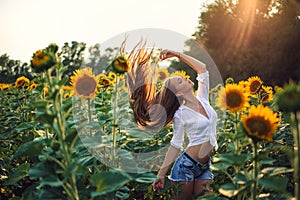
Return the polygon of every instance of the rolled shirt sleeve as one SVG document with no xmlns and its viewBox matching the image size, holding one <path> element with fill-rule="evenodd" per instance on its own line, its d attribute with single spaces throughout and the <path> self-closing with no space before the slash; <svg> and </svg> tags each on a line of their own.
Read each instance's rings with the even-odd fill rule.
<svg viewBox="0 0 300 200">
<path fill-rule="evenodd" d="M 209 94 L 209 73 L 208 71 L 204 71 L 206 72 L 197 75 L 196 79 L 198 82 L 198 87 L 197 96 L 200 98 L 206 98 L 204 99 L 208 100 Z"/>
<path fill-rule="evenodd" d="M 175 113 L 173 121 L 174 127 L 173 136 L 171 140 L 171 145 L 176 148 L 181 150 L 183 146 L 184 132 L 184 125 L 182 120 L 178 113 Z"/>
</svg>

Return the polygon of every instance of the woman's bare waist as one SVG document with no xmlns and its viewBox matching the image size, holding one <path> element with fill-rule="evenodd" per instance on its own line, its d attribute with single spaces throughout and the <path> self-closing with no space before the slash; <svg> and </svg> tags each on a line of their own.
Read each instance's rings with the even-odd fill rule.
<svg viewBox="0 0 300 200">
<path fill-rule="evenodd" d="M 205 142 L 205 143 L 192 146 L 187 147 L 185 151 L 190 155 L 197 160 L 202 163 L 207 163 L 209 161 L 212 151 L 213 147 L 209 142 Z"/>
</svg>

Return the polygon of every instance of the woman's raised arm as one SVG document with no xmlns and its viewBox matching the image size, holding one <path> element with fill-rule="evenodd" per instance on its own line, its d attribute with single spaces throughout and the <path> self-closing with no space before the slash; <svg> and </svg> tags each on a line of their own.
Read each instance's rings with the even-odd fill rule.
<svg viewBox="0 0 300 200">
<path fill-rule="evenodd" d="M 185 54 L 179 53 L 181 52 L 177 52 L 170 50 L 163 50 L 160 54 L 160 59 L 163 60 L 168 59 L 166 58 L 176 57 L 181 61 L 185 62 L 188 65 L 193 69 L 199 74 L 203 73 L 207 71 L 206 66 L 204 63 L 192 57 Z"/>
</svg>

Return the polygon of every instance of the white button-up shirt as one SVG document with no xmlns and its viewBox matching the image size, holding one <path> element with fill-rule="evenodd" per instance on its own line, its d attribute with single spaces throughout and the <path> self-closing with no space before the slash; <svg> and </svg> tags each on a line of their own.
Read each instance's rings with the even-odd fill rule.
<svg viewBox="0 0 300 200">
<path fill-rule="evenodd" d="M 196 79 L 198 82 L 198 89 L 196 97 L 202 105 L 206 112 L 208 116 L 208 118 L 202 114 L 182 104 L 176 112 L 175 112 L 173 120 L 174 128 L 173 136 L 171 141 L 171 145 L 176 148 L 182 149 L 183 145 L 184 137 L 184 133 L 186 133 L 188 137 L 189 141 L 188 147 L 197 145 L 202 144 L 209 141 L 211 145 L 217 148 L 216 132 L 217 118 L 217 114 L 211 106 L 209 102 L 209 74 L 207 70 L 206 72 L 199 74 Z"/>
</svg>

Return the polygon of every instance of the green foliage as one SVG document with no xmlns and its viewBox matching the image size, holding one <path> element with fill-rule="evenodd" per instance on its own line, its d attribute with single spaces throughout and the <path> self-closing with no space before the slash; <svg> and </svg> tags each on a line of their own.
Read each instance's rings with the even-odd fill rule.
<svg viewBox="0 0 300 200">
<path fill-rule="evenodd" d="M 59 62 L 33 80 L 39 85 L 34 91 L 24 87 L 0 90 L 1 100 L 1 132 L 1 167 L 1 195 L 10 198 L 17 196 L 27 199 L 126 199 L 138 195 L 130 190 L 136 190 L 133 185 L 148 184 L 157 178 L 153 173 L 129 173 L 117 171 L 102 163 L 85 147 L 86 143 L 82 143 L 76 130 L 83 128 L 89 133 L 97 124 L 90 122 L 87 126 L 77 127 L 75 123 L 77 115 L 72 116 L 73 106 L 71 98 L 63 98 L 64 94 L 61 89 L 67 84 L 69 78 L 64 75 L 68 68 Z M 127 93 L 123 90 L 114 90 L 123 85 L 125 80 L 121 80 L 116 86 L 101 88 L 101 92 L 97 96 L 96 109 L 98 113 L 97 126 L 101 125 L 103 131 L 109 138 L 115 130 L 119 129 L 117 144 L 121 146 L 127 134 L 126 132 L 121 132 L 119 126 L 124 128 L 125 122 L 120 119 L 130 119 L 130 108 L 127 100 L 121 98 L 117 101 L 111 101 L 119 97 L 126 97 Z M 128 137 L 144 139 L 139 132 Z M 132 147 L 125 147 L 132 150 L 140 151 L 137 144 Z M 113 113 L 114 105 L 119 107 L 118 113 Z M 147 189 L 137 190 L 144 193 Z M 45 94 L 45 87 L 49 89 Z"/>
<path fill-rule="evenodd" d="M 284 88 L 277 92 L 275 96 L 276 101 L 276 105 L 280 111 L 284 112 L 285 119 L 289 122 L 289 123 L 291 127 L 291 131 L 293 135 L 294 141 L 294 152 L 290 153 L 292 156 L 294 172 L 295 188 L 295 198 L 298 199 L 300 198 L 300 184 L 299 186 L 300 180 L 299 170 L 300 162 L 300 124 L 299 120 L 300 118 L 300 114 L 299 110 L 300 110 L 299 104 L 300 90 L 300 85 L 299 83 L 289 82 L 291 83 L 285 85 Z"/>
<path fill-rule="evenodd" d="M 216 152 L 213 160 L 212 169 L 216 173 L 213 182 L 214 189 L 219 192 L 222 196 L 232 199 L 258 199 L 262 198 L 275 199 L 285 199 L 293 197 L 294 182 L 293 175 L 292 154 L 294 141 L 289 126 L 282 115 L 279 128 L 273 137 L 273 141 L 269 142 L 248 136 L 241 122 L 241 118 L 242 112 L 233 113 L 226 111 L 225 118 L 220 122 L 225 122 L 219 128 L 219 134 L 218 143 L 220 144 L 219 148 Z M 251 104 L 256 105 L 259 101 L 260 96 L 254 97 L 251 98 Z M 275 109 L 272 101 L 264 104 L 265 106 L 269 106 L 273 109 Z M 222 115 L 221 110 L 217 110 L 221 117 Z"/>
<path fill-rule="evenodd" d="M 0 90 L 0 167 L 0 194 L 5 199 L 134 199 L 172 199 L 175 193 L 180 192 L 179 186 L 166 179 L 166 187 L 158 192 L 153 192 L 151 183 L 156 179 L 155 170 L 151 172 L 145 171 L 142 166 L 146 165 L 157 169 L 155 156 L 141 157 L 141 163 L 132 162 L 134 155 L 152 152 L 157 152 L 168 144 L 171 138 L 172 126 L 168 126 L 159 132 L 149 134 L 136 128 L 129 102 L 124 77 L 118 76 L 116 80 L 110 77 L 112 84 L 98 88 L 95 99 L 65 98 L 62 90 L 68 83 L 71 72 L 79 67 L 83 57 L 82 53 L 85 45 L 73 42 L 71 47 L 67 44 L 56 54 L 58 62 L 47 71 L 37 76 L 32 72 L 33 81 L 38 84 L 36 90 L 30 90 L 25 86 L 18 88 L 12 87 L 8 90 Z M 256 181 L 257 197 L 272 199 L 279 198 L 288 198 L 294 196 L 294 182 L 292 160 L 294 156 L 292 147 L 294 142 L 289 125 L 282 115 L 282 123 L 272 143 L 262 141 L 257 144 L 256 155 L 253 147 L 253 143 L 245 134 L 236 117 L 230 113 L 223 114 L 218 110 L 220 118 L 218 142 L 220 146 L 214 157 L 212 166 L 215 176 L 211 186 L 214 188 L 214 193 L 199 197 L 199 199 L 247 199 L 253 196 L 253 186 Z M 96 46 L 89 49 L 93 56 L 90 63 L 94 66 L 103 66 L 113 58 L 115 50 L 109 49 L 100 57 L 100 46 Z M 120 165 L 112 165 L 96 155 L 95 151 L 99 146 L 110 150 L 105 155 L 112 161 L 125 161 Z M 220 89 L 219 85 L 210 92 L 211 101 L 217 98 L 216 92 Z M 137 169 L 135 173 L 117 169 L 124 167 L 125 162 L 125 167 Z M 258 164 L 257 177 L 253 176 L 255 159 Z M 197 52 L 198 57 L 206 52 Z M 50 89 L 45 94 L 45 87 Z"/>
<path fill-rule="evenodd" d="M 0 108 L 0 128 L 1 126 L 0 135 L 0 164 L 1 168 L 0 173 L 0 180 L 1 190 L 6 191 L 0 193 L 6 198 L 12 197 L 14 195 L 22 194 L 25 189 L 32 182 L 26 178 L 28 175 L 28 171 L 30 164 L 28 157 L 22 157 L 13 158 L 13 156 L 16 152 L 19 146 L 27 142 L 31 142 L 35 138 L 36 134 L 34 130 L 38 125 L 38 123 L 32 122 L 33 115 L 27 105 L 34 99 L 36 95 L 33 91 L 25 89 L 21 87 L 22 88 L 12 88 L 8 91 L 0 91 L 0 99 L 1 103 Z"/>
</svg>

